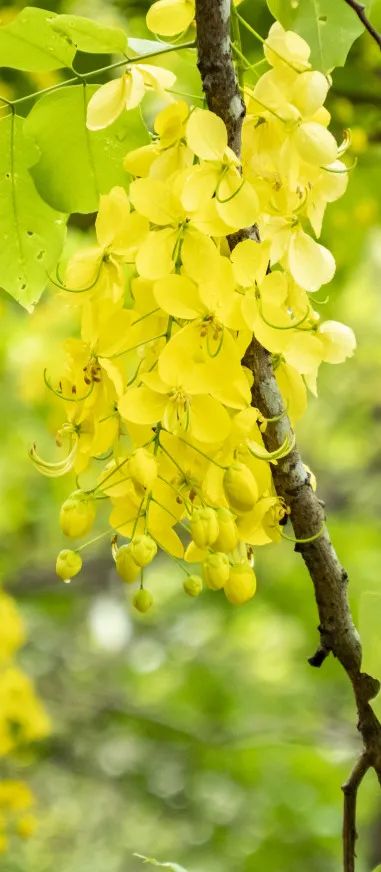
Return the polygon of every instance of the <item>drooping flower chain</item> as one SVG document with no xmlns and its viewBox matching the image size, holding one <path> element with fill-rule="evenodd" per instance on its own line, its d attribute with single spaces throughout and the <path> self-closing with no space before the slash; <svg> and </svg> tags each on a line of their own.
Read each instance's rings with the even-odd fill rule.
<svg viewBox="0 0 381 872">
<path fill-rule="evenodd" d="M 227 131 L 221 119 L 207 110 L 192 107 L 182 100 L 170 103 L 155 117 L 153 142 L 126 155 L 124 167 L 133 178 L 127 191 L 118 187 L 101 197 L 96 223 L 96 245 L 78 250 L 67 265 L 63 294 L 68 303 L 79 306 L 82 338 L 66 341 L 64 367 L 55 383 L 46 372 L 46 382 L 66 407 L 67 419 L 58 433 L 58 442 L 69 439 L 68 457 L 56 464 L 43 461 L 33 447 L 31 457 L 44 475 L 61 475 L 73 468 L 79 477 L 96 457 L 98 473 L 91 488 L 75 490 L 62 505 L 60 519 L 63 534 L 71 538 L 86 536 L 94 524 L 98 499 L 111 502 L 112 551 L 119 576 L 128 583 L 140 582 L 133 603 L 142 612 L 150 607 L 153 595 L 144 588 L 144 567 L 152 562 L 159 547 L 181 563 L 185 573 L 184 589 L 191 597 L 200 594 L 204 582 L 212 590 L 222 589 L 231 603 L 243 603 L 253 596 L 257 584 L 252 562 L 255 548 L 279 540 L 289 509 L 275 493 L 270 467 L 293 448 L 290 439 L 274 454 L 267 453 L 261 437 L 267 423 L 250 403 L 252 375 L 241 363 L 253 335 L 271 352 L 285 410 L 293 423 L 305 412 L 307 387 L 315 393 L 320 362 L 339 363 L 354 352 L 355 340 L 351 329 L 335 321 L 322 321 L 313 306 L 313 294 L 332 279 L 336 268 L 332 253 L 318 242 L 326 205 L 344 194 L 348 174 L 336 141 L 327 128 L 331 116 L 323 106 L 330 83 L 322 73 L 310 69 L 308 43 L 276 23 L 263 46 L 270 69 L 245 94 L 247 113 L 243 128 L 242 165 L 227 144 Z M 101 86 L 90 101 L 88 123 L 93 130 L 106 127 L 124 110 L 140 103 L 146 87 L 160 89 L 173 84 L 172 73 L 138 64 L 121 78 Z M 56 570 L 67 581 L 82 569 L 81 546 L 59 552 Z M 245 239 L 230 253 L 226 236 L 255 223 L 259 226 L 261 243 Z M 191 563 L 202 564 L 202 577 L 192 570 Z"/>
</svg>

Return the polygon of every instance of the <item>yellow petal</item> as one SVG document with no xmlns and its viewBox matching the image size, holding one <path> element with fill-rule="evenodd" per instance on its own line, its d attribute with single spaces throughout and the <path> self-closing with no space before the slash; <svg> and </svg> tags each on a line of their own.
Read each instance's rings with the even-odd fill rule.
<svg viewBox="0 0 381 872">
<path fill-rule="evenodd" d="M 293 141 L 301 158 L 308 163 L 317 166 L 323 166 L 331 163 L 337 159 L 337 144 L 335 139 L 331 133 L 323 126 L 314 122 L 303 122 L 296 130 L 293 136 Z"/>
<path fill-rule="evenodd" d="M 186 126 L 186 136 L 188 145 L 196 156 L 205 160 L 222 161 L 227 145 L 227 131 L 224 122 L 214 113 L 208 110 L 194 109 L 190 116 Z"/>
<path fill-rule="evenodd" d="M 154 296 L 159 306 L 166 312 L 174 317 L 189 320 L 196 318 L 205 311 L 200 301 L 196 285 L 189 279 L 184 276 L 176 274 L 172 274 L 156 282 L 153 289 Z"/>
<path fill-rule="evenodd" d="M 217 443 L 224 440 L 228 436 L 230 429 L 230 419 L 228 413 L 220 403 L 211 396 L 192 396 L 190 427 L 192 435 L 200 442 L 213 443 Z"/>
<path fill-rule="evenodd" d="M 145 86 L 143 74 L 137 69 L 137 65 L 134 65 L 126 69 L 125 78 L 125 97 L 126 109 L 132 109 L 138 106 L 144 97 L 145 93 Z"/>
<path fill-rule="evenodd" d="M 201 563 L 207 557 L 208 551 L 204 549 L 199 548 L 192 540 L 187 547 L 184 556 L 185 561 L 192 563 Z"/>
<path fill-rule="evenodd" d="M 303 374 L 314 373 L 323 359 L 324 351 L 324 346 L 322 341 L 314 334 L 307 332 L 300 332 L 291 337 L 288 344 L 283 353 L 287 362 L 291 364 L 299 372 Z"/>
<path fill-rule="evenodd" d="M 115 239 L 123 224 L 130 213 L 130 206 L 128 197 L 126 192 L 121 186 L 116 186 L 107 194 L 101 195 L 99 203 L 99 209 L 95 225 L 97 238 L 99 245 L 105 248 L 111 247 Z"/>
<path fill-rule="evenodd" d="M 212 163 L 204 163 L 193 166 L 187 174 L 184 183 L 181 198 L 182 203 L 185 209 L 190 212 L 198 210 L 204 206 L 213 197 L 221 171 L 219 166 Z"/>
<path fill-rule="evenodd" d="M 183 216 L 183 211 L 180 203 L 166 183 L 158 179 L 146 178 L 141 178 L 133 181 L 130 186 L 129 193 L 132 204 L 136 210 L 147 218 L 153 223 L 160 226 L 177 225 Z"/>
<path fill-rule="evenodd" d="M 89 289 L 88 294 L 70 294 L 69 299 L 83 304 L 85 296 L 87 298 L 101 289 L 103 282 L 103 266 L 102 262 L 103 256 L 103 250 L 98 246 L 91 247 L 77 251 L 70 260 L 66 268 L 65 275 L 65 285 L 70 289 Z"/>
<path fill-rule="evenodd" d="M 191 23 L 194 17 L 194 3 L 189 0 L 157 0 L 157 2 L 153 3 L 148 11 L 146 18 L 146 22 L 148 29 L 155 33 L 166 36 L 174 36 L 186 30 Z"/>
<path fill-rule="evenodd" d="M 211 272 L 213 272 L 218 261 L 219 256 L 217 248 L 214 242 L 207 236 L 194 228 L 188 227 L 184 236 L 181 249 L 181 258 L 184 271 L 197 283 L 205 282 L 210 280 Z"/>
<path fill-rule="evenodd" d="M 260 207 L 257 195 L 252 185 L 247 181 L 242 181 L 241 177 L 236 170 L 231 169 L 224 177 L 218 189 L 218 197 L 216 196 L 216 208 L 219 215 L 225 223 L 235 229 L 239 229 L 251 226 L 255 223 L 258 218 Z"/>
<path fill-rule="evenodd" d="M 184 100 L 179 100 L 166 107 L 157 114 L 154 123 L 155 132 L 160 136 L 160 148 L 167 148 L 176 143 L 183 135 L 184 124 L 189 115 L 189 106 Z"/>
<path fill-rule="evenodd" d="M 139 508 L 140 499 L 133 499 L 129 496 L 125 496 L 121 499 L 116 499 L 113 502 L 113 509 L 110 515 L 109 520 L 110 526 L 123 536 L 130 538 L 135 525 L 135 521 Z M 144 519 L 142 518 L 138 523 L 136 529 L 136 533 L 144 532 Z"/>
<path fill-rule="evenodd" d="M 165 68 L 152 65 L 139 63 L 135 65 L 140 73 L 142 74 L 145 86 L 159 91 L 165 89 L 171 88 L 174 84 L 176 80 L 176 75 L 171 71 Z"/>
<path fill-rule="evenodd" d="M 94 93 L 89 102 L 87 108 L 87 117 L 86 124 L 89 130 L 100 130 L 112 124 L 125 109 L 126 94 L 125 77 L 112 80 L 103 85 Z"/>
<path fill-rule="evenodd" d="M 264 45 L 264 51 L 266 58 L 271 65 L 282 70 L 289 68 L 290 63 L 300 71 L 304 71 L 310 67 L 309 58 L 311 50 L 307 42 L 297 34 L 292 31 L 286 31 L 279 22 L 274 22 L 269 31 L 269 33 Z"/>
<path fill-rule="evenodd" d="M 102 368 L 107 374 L 107 375 L 114 386 L 117 395 L 120 396 L 123 394 L 125 387 L 125 380 L 121 371 L 120 366 L 117 362 L 112 361 L 99 357 L 99 362 Z"/>
<path fill-rule="evenodd" d="M 239 243 L 235 247 L 231 255 L 235 277 L 237 282 L 243 287 L 250 287 L 256 282 L 260 285 L 265 277 L 270 257 L 270 245 L 268 241 L 260 243 L 248 239 Z"/>
<path fill-rule="evenodd" d="M 139 273 L 143 278 L 153 280 L 159 279 L 171 273 L 174 267 L 173 256 L 178 236 L 178 231 L 171 228 L 166 228 L 149 232 L 143 241 L 139 248 L 136 259 L 136 266 Z"/>
<path fill-rule="evenodd" d="M 149 515 L 148 530 L 161 549 L 170 555 L 181 559 L 184 557 L 184 547 L 177 533 L 170 526 L 163 526 L 161 518 L 161 523 L 158 522 L 155 517 L 151 521 L 151 517 L 159 507 L 153 505 Z"/>
<path fill-rule="evenodd" d="M 307 391 L 302 377 L 296 369 L 288 364 L 281 362 L 276 369 L 275 374 L 284 402 L 284 406 L 290 419 L 293 424 L 303 416 L 307 407 Z"/>
<path fill-rule="evenodd" d="M 217 237 L 224 237 L 230 233 L 233 229 L 231 225 L 227 224 L 217 212 L 217 202 L 215 197 L 210 200 L 201 208 L 197 212 L 193 213 L 191 218 L 192 224 L 191 228 L 188 224 L 189 229 L 196 229 L 204 234 Z M 188 228 L 186 228 L 185 233 L 188 233 Z"/>
<path fill-rule="evenodd" d="M 289 247 L 288 256 L 288 264 L 290 272 L 296 283 L 306 290 L 312 292 L 317 291 L 322 285 L 331 281 L 334 275 L 336 266 L 334 257 L 328 249 L 318 243 L 300 229 L 292 234 Z"/>
<path fill-rule="evenodd" d="M 152 164 L 156 157 L 161 153 L 155 142 L 133 150 L 127 153 L 123 161 L 123 166 L 125 170 L 135 176 L 143 177 L 148 175 Z"/>
<path fill-rule="evenodd" d="M 352 329 L 348 326 L 339 322 L 333 321 L 325 321 L 319 327 L 318 332 L 319 338 L 323 341 L 324 353 L 323 360 L 327 362 L 337 364 L 352 356 L 356 347 L 356 339 Z"/>
<path fill-rule="evenodd" d="M 287 298 L 288 290 L 287 279 L 286 274 L 278 270 L 274 271 L 264 277 L 260 289 L 261 297 L 264 304 L 268 303 L 280 308 Z"/>
<path fill-rule="evenodd" d="M 118 408 L 121 416 L 127 420 L 137 424 L 142 424 L 153 425 L 160 421 L 166 405 L 166 397 L 155 393 L 144 385 L 136 388 L 131 388 L 119 399 Z"/>
</svg>

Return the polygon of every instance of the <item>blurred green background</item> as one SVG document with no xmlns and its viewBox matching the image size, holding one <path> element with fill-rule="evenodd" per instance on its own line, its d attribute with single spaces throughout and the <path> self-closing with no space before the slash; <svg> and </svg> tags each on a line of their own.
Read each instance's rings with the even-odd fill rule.
<svg viewBox="0 0 381 872">
<path fill-rule="evenodd" d="M 70 328 L 69 318 L 57 317 L 56 292 L 51 288 L 31 316 L 3 295 L 0 313 L 0 368 L 3 385 L 0 420 L 0 503 L 1 571 L 6 588 L 15 595 L 30 637 L 18 660 L 33 678 L 53 720 L 54 734 L 37 749 L 2 762 L 2 771 L 26 778 L 38 796 L 40 824 L 37 834 L 0 860 L 0 871 L 11 872 L 137 872 L 142 866 L 133 851 L 179 862 L 192 872 L 333 872 L 340 868 L 341 784 L 349 772 L 359 749 L 353 701 L 348 683 L 332 658 L 314 672 L 307 663 L 317 644 L 317 618 L 310 581 L 290 542 L 257 550 L 258 595 L 249 605 L 237 610 L 210 592 L 194 602 L 183 596 L 179 568 L 160 558 L 151 573 L 156 606 L 151 616 L 133 616 L 108 554 L 94 548 L 82 576 L 67 587 L 54 578 L 54 558 L 62 543 L 58 525 L 59 502 L 75 485 L 71 479 L 52 481 L 39 477 L 27 459 L 27 449 L 35 439 L 45 456 L 51 449 L 59 413 L 42 380 L 43 369 Z M 380 124 L 379 55 L 368 34 L 356 41 L 345 69 L 335 71 L 329 102 L 335 134 L 352 127 L 351 164 L 357 162 L 345 197 L 329 209 L 322 241 L 334 251 L 339 268 L 321 314 L 351 324 L 360 344 L 355 357 L 339 368 L 323 366 L 319 381 L 319 400 L 312 400 L 297 433 L 305 461 L 314 471 L 326 505 L 334 541 L 351 578 L 350 595 L 356 618 L 362 592 L 378 589 L 380 570 L 381 460 L 381 312 L 378 280 L 381 264 L 379 208 Z M 67 0 L 43 5 L 51 9 L 85 15 L 125 26 L 130 36 L 150 38 L 143 21 L 147 2 Z M 381 860 L 381 805 L 376 780 L 370 774 L 360 792 L 358 872 L 370 872 Z M 19 96 L 52 83 L 54 74 L 32 77 L 21 73 L 2 75 L 0 93 Z M 170 56 L 180 92 L 201 92 L 193 60 Z M 265 4 L 244 1 L 240 12 L 265 36 L 271 19 Z M 244 36 L 245 53 L 255 61 L 260 49 Z M 17 3 L 1 9 L 2 20 L 24 6 Z M 381 25 L 381 3 L 373 3 L 373 23 Z M 73 245 L 84 231 L 75 219 L 72 223 Z M 109 62 L 103 55 L 96 66 Z"/>
</svg>

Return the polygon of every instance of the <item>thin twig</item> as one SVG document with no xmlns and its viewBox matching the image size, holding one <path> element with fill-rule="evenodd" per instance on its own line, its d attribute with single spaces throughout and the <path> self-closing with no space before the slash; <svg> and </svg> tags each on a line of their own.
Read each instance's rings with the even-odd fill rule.
<svg viewBox="0 0 381 872">
<path fill-rule="evenodd" d="M 357 837 L 356 824 L 356 815 L 357 797 L 358 789 L 366 773 L 369 769 L 371 765 L 367 754 L 363 753 L 359 758 L 355 765 L 349 778 L 342 786 L 344 797 L 343 830 L 343 868 L 344 872 L 355 872 L 355 860 L 356 858 L 355 845 Z"/>
<path fill-rule="evenodd" d="M 361 3 L 356 0 L 343 0 L 350 6 L 361 21 L 366 29 L 375 41 L 381 50 L 381 35 L 372 24 L 368 18 L 365 11 L 365 5 Z"/>
</svg>

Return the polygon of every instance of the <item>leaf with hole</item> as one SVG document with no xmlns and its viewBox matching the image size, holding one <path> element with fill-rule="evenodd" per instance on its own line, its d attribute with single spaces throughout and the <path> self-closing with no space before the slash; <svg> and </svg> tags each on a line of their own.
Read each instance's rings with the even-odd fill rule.
<svg viewBox="0 0 381 872">
<path fill-rule="evenodd" d="M 38 152 L 34 144 L 23 133 L 23 118 L 10 114 L 0 120 L 0 286 L 26 308 L 30 308 L 38 300 L 48 281 L 48 275 L 58 262 L 65 236 L 65 216 L 55 211 L 43 201 L 37 192 L 28 169 L 38 159 Z"/>
<path fill-rule="evenodd" d="M 54 208 L 66 212 L 90 213 L 98 209 L 100 194 L 106 193 L 115 185 L 127 186 L 128 177 L 121 164 L 126 152 L 147 143 L 149 138 L 138 109 L 125 112 L 114 124 L 101 131 L 89 131 L 86 126 L 86 110 L 89 99 L 99 86 L 95 85 L 76 85 L 66 87 L 46 95 L 35 104 L 25 122 L 25 130 L 35 141 L 40 151 L 40 159 L 33 167 L 32 174 L 38 190 L 43 198 Z"/>
<path fill-rule="evenodd" d="M 57 16 L 53 13 L 47 10 L 27 6 L 9 23 L 0 28 L 0 66 L 31 72 L 36 71 L 48 71 L 71 66 L 76 50 L 65 35 L 54 31 L 51 25 Z"/>
<path fill-rule="evenodd" d="M 81 16 L 61 14 L 57 16 L 52 20 L 51 25 L 54 31 L 66 37 L 77 50 L 87 53 L 108 53 L 117 52 L 122 54 L 126 51 L 127 45 L 127 36 L 121 28 L 108 26 L 96 21 Z"/>
<path fill-rule="evenodd" d="M 311 48 L 311 55 L 310 60 L 312 67 L 326 73 L 331 71 L 334 67 L 342 66 L 353 43 L 363 33 L 364 27 L 352 9 L 343 0 L 335 2 L 331 0 L 301 0 L 297 3 L 292 0 L 267 0 L 268 7 L 275 18 L 287 29 L 295 31 L 307 41 Z"/>
</svg>

